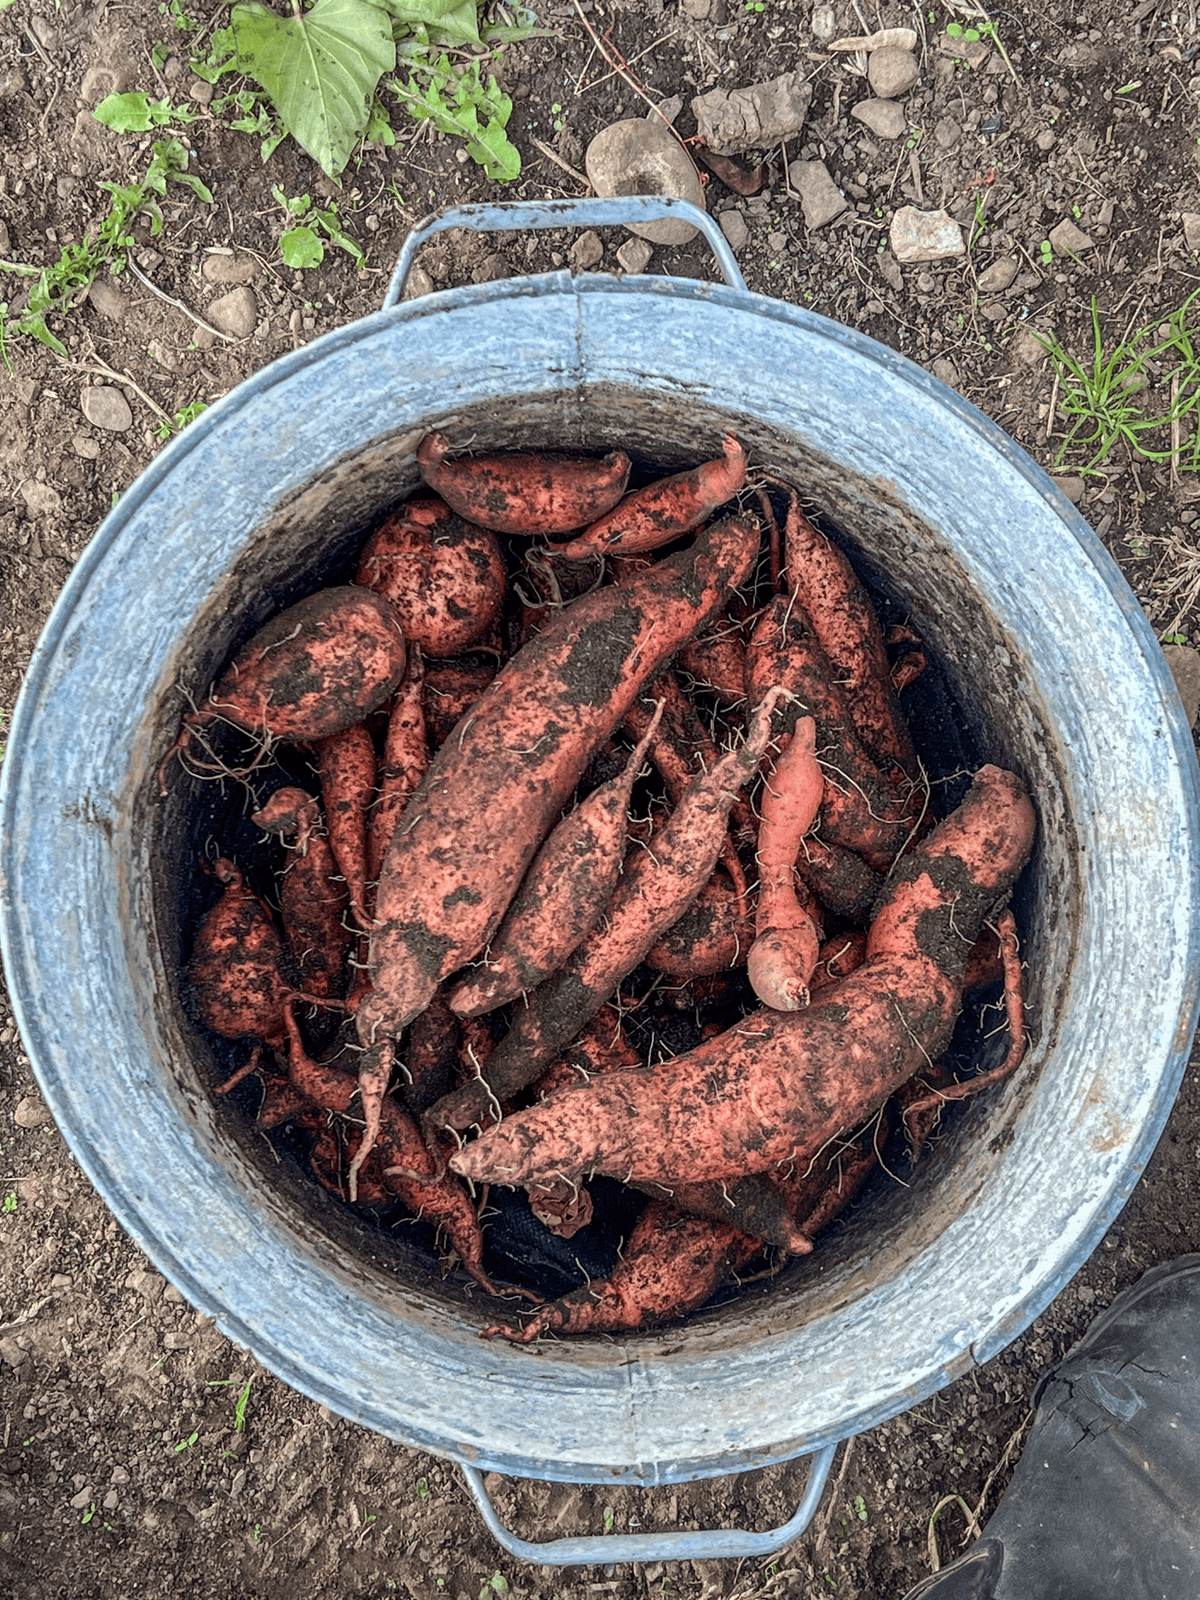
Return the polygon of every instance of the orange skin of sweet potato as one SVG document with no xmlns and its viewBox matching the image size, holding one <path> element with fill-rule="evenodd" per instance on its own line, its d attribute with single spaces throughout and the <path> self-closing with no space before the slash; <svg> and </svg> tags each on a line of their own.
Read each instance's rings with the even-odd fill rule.
<svg viewBox="0 0 1200 1600">
<path fill-rule="evenodd" d="M 732 519 L 698 536 L 693 548 L 656 564 L 626 585 L 597 590 L 568 606 L 508 662 L 434 759 L 389 845 L 377 893 L 377 926 L 370 945 L 375 990 L 356 1013 L 364 1045 L 400 1032 L 427 1004 L 440 981 L 479 954 L 505 914 L 530 862 L 594 754 L 620 723 L 642 685 L 751 573 L 761 534 L 753 520 Z"/>
<path fill-rule="evenodd" d="M 682 1214 L 666 1201 L 652 1201 L 638 1219 L 621 1258 L 607 1281 L 588 1285 L 542 1307 L 523 1329 L 497 1324 L 481 1330 L 481 1338 L 501 1335 L 513 1343 L 530 1344 L 542 1333 L 628 1332 L 656 1323 L 677 1320 L 697 1308 L 762 1249 L 759 1241 L 726 1225 Z"/>
<path fill-rule="evenodd" d="M 617 504 L 625 490 L 631 464 L 624 451 L 613 451 L 600 458 L 577 458 L 555 453 L 514 453 L 445 460 L 450 445 L 442 434 L 432 432 L 421 441 L 416 461 L 426 483 L 461 516 L 478 525 L 499 532 L 529 536 L 565 533 L 585 526 Z"/>
<path fill-rule="evenodd" d="M 981 768 L 963 804 L 912 853 L 901 860 L 870 930 L 865 964 L 807 1011 L 786 1013 L 763 1008 L 697 1049 L 649 1068 L 616 1075 L 567 1091 L 504 1121 L 451 1158 L 452 1169 L 475 1180 L 524 1185 L 550 1174 L 570 1178 L 595 1170 L 632 1182 L 684 1183 L 731 1178 L 810 1160 L 829 1139 L 868 1120 L 909 1077 L 945 1050 L 961 1006 L 963 973 L 971 943 L 998 900 L 1006 895 L 1032 850 L 1034 811 L 1018 778 L 993 766 Z"/>
<path fill-rule="evenodd" d="M 760 873 L 755 939 L 747 958 L 748 977 L 759 1000 L 777 1010 L 798 1010 L 809 1004 L 809 983 L 818 960 L 821 931 L 819 921 L 797 893 L 794 867 L 802 840 L 817 816 L 824 794 L 824 778 L 815 756 L 815 723 L 813 717 L 802 717 L 766 773 L 759 802 L 760 818 L 757 859 Z"/>
<path fill-rule="evenodd" d="M 367 909 L 373 921 L 375 888 L 388 845 L 411 796 L 421 781 L 429 765 L 429 750 L 423 701 L 424 681 L 424 658 L 419 646 L 413 645 L 410 650 L 406 673 L 393 701 L 389 718 L 377 791 L 371 805 L 367 821 L 366 870 L 368 885 Z"/>
<path fill-rule="evenodd" d="M 404 674 L 406 654 L 400 618 L 388 600 L 352 585 L 323 589 L 275 616 L 246 645 L 213 689 L 207 703 L 185 716 L 179 737 L 160 767 L 160 791 L 165 793 L 163 777 L 170 756 L 187 751 L 196 732 L 221 719 L 265 740 L 307 742 L 328 738 L 362 721 L 393 694 Z M 200 770 L 223 770 L 212 763 L 196 761 Z"/>
<path fill-rule="evenodd" d="M 278 833 L 289 847 L 290 859 L 279 885 L 280 910 L 287 946 L 298 968 L 302 988 L 309 994 L 330 998 L 342 997 L 345 986 L 344 965 L 353 937 L 343 920 L 350 903 L 345 884 L 337 881 L 339 871 L 325 834 L 321 831 L 318 801 L 301 789 L 289 787 L 277 790 L 265 807 L 250 819 L 265 831 Z"/>
<path fill-rule="evenodd" d="M 627 556 L 643 554 L 666 545 L 699 526 L 744 486 L 747 462 L 741 445 L 731 433 L 722 440 L 723 457 L 655 482 L 633 492 L 568 544 L 555 547 L 555 554 L 574 560 L 587 560 L 599 555 Z"/>
<path fill-rule="evenodd" d="M 345 881 L 355 922 L 366 931 L 372 924 L 368 914 L 367 817 L 375 793 L 377 764 L 374 744 L 365 727 L 360 723 L 316 743 L 322 795 L 330 848 Z"/>
<path fill-rule="evenodd" d="M 465 520 L 435 496 L 409 501 L 372 536 L 363 549 L 355 582 L 390 599 L 399 614 L 406 639 L 434 657 L 456 656 L 482 639 L 502 608 L 508 580 L 496 533 Z"/>
<path fill-rule="evenodd" d="M 293 991 L 284 974 L 284 941 L 267 906 L 247 885 L 235 865 L 225 858 L 218 858 L 211 872 L 225 887 L 221 897 L 200 924 L 185 979 L 203 1023 L 226 1039 L 254 1038 L 274 1049 L 285 1045 L 288 1001 Z"/>
<path fill-rule="evenodd" d="M 487 951 L 485 961 L 450 993 L 450 1009 L 462 1017 L 476 1017 L 537 986 L 557 970 L 591 931 L 609 903 L 620 874 L 625 853 L 627 815 L 633 786 L 655 733 L 662 708 L 661 703 L 619 777 L 598 787 L 555 828 L 540 850 Z"/>
<path fill-rule="evenodd" d="M 742 966 L 755 936 L 754 923 L 746 913 L 741 898 L 723 873 L 717 871 L 710 879 L 689 909 L 658 939 L 645 956 L 646 966 L 677 979 L 705 977 Z"/>
<path fill-rule="evenodd" d="M 723 756 L 711 772 L 694 778 L 665 826 L 655 837 L 652 851 L 639 851 L 630 860 L 606 911 L 604 924 L 585 940 L 563 968 L 527 996 L 489 1061 L 482 1085 L 470 1084 L 432 1109 L 430 1122 L 462 1129 L 495 1115 L 495 1105 L 532 1083 L 558 1052 L 603 1005 L 666 929 L 673 925 L 701 891 L 713 872 L 733 796 L 755 773 L 769 743 L 776 693 L 771 693 L 756 712 L 744 744 Z M 551 1167 L 546 1175 L 574 1177 L 574 1171 L 559 1174 Z"/>
<path fill-rule="evenodd" d="M 721 619 L 703 635 L 685 645 L 679 654 L 678 665 L 693 677 L 698 688 L 712 693 L 723 706 L 732 707 L 742 704 L 746 698 L 745 681 L 745 644 L 738 626 L 729 617 Z"/>
<path fill-rule="evenodd" d="M 426 664 L 423 695 L 423 707 L 429 747 L 433 751 L 438 750 L 462 720 L 471 710 L 496 677 L 496 667 L 491 664 L 438 662 Z"/>
</svg>

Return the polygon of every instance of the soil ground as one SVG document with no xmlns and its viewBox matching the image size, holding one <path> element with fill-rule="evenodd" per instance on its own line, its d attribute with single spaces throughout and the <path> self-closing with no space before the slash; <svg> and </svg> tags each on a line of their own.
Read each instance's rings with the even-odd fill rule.
<svg viewBox="0 0 1200 1600">
<path fill-rule="evenodd" d="M 1094 1257 L 1033 1326 L 991 1363 L 844 1448 L 811 1530 L 776 1560 L 536 1570 L 506 1558 L 488 1535 L 453 1468 L 338 1419 L 254 1365 L 152 1270 L 81 1175 L 43 1106 L 6 1001 L 0 1003 L 0 1590 L 18 1600 L 138 1600 L 179 1590 L 207 1597 L 410 1597 L 414 1600 L 669 1595 L 685 1600 L 827 1595 L 892 1600 L 929 1570 L 931 1526 L 943 1560 L 969 1536 L 964 1507 L 987 1520 L 1018 1456 L 1034 1382 L 1119 1290 L 1156 1263 L 1200 1246 L 1200 1086 L 1193 1067 L 1136 1193 Z M 681 96 L 680 132 L 692 133 L 691 96 L 799 70 L 812 82 L 813 104 L 795 147 L 768 150 L 767 187 L 746 199 L 712 178 L 708 207 L 741 215 L 739 262 L 751 288 L 842 320 L 935 370 L 1052 469 L 1070 424 L 1037 331 L 1089 359 L 1093 296 L 1111 349 L 1128 330 L 1166 323 L 1200 283 L 1183 218 L 1200 210 L 1196 8 L 1157 0 L 1111 9 L 1092 0 L 1019 0 L 992 15 L 1002 44 L 971 66 L 938 48 L 947 22 L 971 23 L 965 7 L 834 6 L 837 34 L 902 24 L 920 31 L 921 79 L 903 99 L 904 133 L 889 141 L 849 115 L 866 85 L 817 45 L 809 0 L 595 2 L 583 8 L 656 101 Z M 289 140 L 263 165 L 256 141 L 214 120 L 187 60 L 226 9 L 200 4 L 15 1 L 0 21 L 0 261 L 43 266 L 100 221 L 109 203 L 101 182 L 128 183 L 145 172 L 150 137 L 118 137 L 91 118 L 90 108 L 111 85 L 193 100 L 200 115 L 183 131 L 213 204 L 172 185 L 159 234 L 137 227 L 139 277 L 104 278 L 56 328 L 70 355 L 64 361 L 30 339 L 11 339 L 0 379 L 0 707 L 10 713 L 35 641 L 58 591 L 106 511 L 161 448 L 160 429 L 192 402 L 212 401 L 277 356 L 377 308 L 401 240 L 421 214 L 449 201 L 584 194 L 581 153 L 602 126 L 645 109 L 632 86 L 605 66 L 573 5 L 536 6 L 551 35 L 508 47 L 495 70 L 516 101 L 510 131 L 525 164 L 515 184 L 490 183 L 454 141 L 410 122 L 392 148 L 365 148 L 337 191 Z M 1161 637 L 1200 643 L 1196 476 L 1114 449 L 1100 474 L 1077 480 L 1089 452 L 1070 449 L 1062 468 Z M 773 1525 L 791 1515 L 804 1474 L 798 1465 L 650 1491 L 497 1482 L 501 1511 L 529 1538 L 641 1526 Z M 444 239 L 421 258 L 427 287 L 547 270 L 569 258 L 571 234 Z M 338 202 L 341 225 L 367 252 L 365 271 L 333 247 L 320 267 L 295 273 L 282 265 L 274 187 Z M 947 209 L 964 224 L 971 251 L 949 262 L 901 266 L 886 244 L 892 214 L 905 204 Z M 794 158 L 823 161 L 852 204 L 838 221 L 809 229 L 785 173 Z M 254 326 L 234 342 L 215 337 L 164 295 L 200 314 L 238 282 L 250 292 Z M 656 249 L 649 272 L 711 276 L 699 251 Z M 133 422 L 106 427 L 86 390 L 117 387 Z M 1042 243 L 1065 220 L 1089 236 L 1066 255 Z M 15 314 L 27 279 L 6 274 L 0 291 Z M 604 238 L 602 267 L 618 270 L 616 235 Z M 252 1378 L 241 1428 L 235 1404 Z"/>
</svg>

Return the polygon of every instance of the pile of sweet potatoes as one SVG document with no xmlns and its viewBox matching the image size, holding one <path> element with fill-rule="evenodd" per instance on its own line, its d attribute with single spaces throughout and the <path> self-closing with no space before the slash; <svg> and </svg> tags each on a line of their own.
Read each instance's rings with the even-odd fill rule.
<svg viewBox="0 0 1200 1600">
<path fill-rule="evenodd" d="M 302 1142 L 312 1176 L 348 1204 L 431 1223 L 463 1269 L 493 1294 L 496 1276 L 521 1278 L 539 1308 L 527 1325 L 484 1329 L 525 1343 L 546 1331 L 625 1330 L 688 1313 L 740 1271 L 805 1253 L 869 1175 L 893 1126 L 919 1147 L 943 1104 L 1014 1068 L 1024 1047 L 1019 958 L 1008 896 L 1033 847 L 1034 811 L 1016 775 L 982 764 L 955 809 L 938 806 L 899 701 L 927 668 L 921 642 L 896 618 L 887 632 L 843 551 L 806 518 L 794 487 L 753 471 L 733 434 L 709 462 L 666 478 L 638 471 L 625 453 L 459 456 L 435 433 L 417 451 L 427 488 L 394 510 L 366 541 L 353 572 L 272 618 L 227 666 L 162 763 L 160 783 L 239 780 L 253 833 L 218 839 L 203 867 L 212 884 L 182 979 L 191 1013 L 237 1060 L 217 1092 L 236 1091 L 265 1129 L 287 1128 Z M 968 990 L 1002 983 L 1011 1044 L 999 1069 L 959 1085 L 942 1063 Z M 518 1249 L 490 1250 L 485 1225 L 499 1199 L 505 1228 L 581 1263 L 577 1287 L 543 1305 Z M 604 1240 L 616 1193 L 622 1236 Z"/>
</svg>

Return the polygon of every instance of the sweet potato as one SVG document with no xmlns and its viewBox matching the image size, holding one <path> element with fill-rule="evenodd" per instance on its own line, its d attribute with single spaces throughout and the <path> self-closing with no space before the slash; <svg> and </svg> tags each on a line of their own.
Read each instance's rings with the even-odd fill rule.
<svg viewBox="0 0 1200 1600">
<path fill-rule="evenodd" d="M 164 771 L 172 755 L 186 753 L 194 737 L 215 721 L 225 721 L 266 741 L 306 742 L 330 737 L 361 721 L 390 697 L 404 675 L 405 645 L 399 617 L 389 600 L 353 585 L 321 590 L 275 616 L 251 639 L 217 683 L 204 705 L 185 716 L 178 739 L 160 766 L 160 790 L 165 793 Z M 194 762 L 201 771 L 226 771 L 217 762 Z"/>
<path fill-rule="evenodd" d="M 506 573 L 496 533 L 465 520 L 440 499 L 429 497 L 409 501 L 373 534 L 362 551 L 355 582 L 385 596 L 396 607 L 407 640 L 437 658 L 457 655 L 482 639 L 501 610 L 506 590 Z"/>
<path fill-rule="evenodd" d="M 422 701 L 429 746 L 432 751 L 437 751 L 479 699 L 496 677 L 496 666 L 489 662 L 480 663 L 447 661 L 438 661 L 426 664 Z"/>
<path fill-rule="evenodd" d="M 815 754 L 815 723 L 813 717 L 801 717 L 766 771 L 759 803 L 760 815 L 757 860 L 760 874 L 756 918 L 756 936 L 747 958 L 748 975 L 756 995 L 764 1004 L 779 1010 L 797 1010 L 809 1004 L 808 984 L 817 962 L 821 931 L 818 921 L 797 893 L 794 869 L 802 840 L 817 816 L 824 794 L 824 779 Z"/>
<path fill-rule="evenodd" d="M 534 987 L 555 972 L 592 929 L 610 901 L 625 856 L 626 822 L 633 785 L 656 731 L 663 707 L 661 701 L 642 740 L 637 744 L 621 774 L 596 789 L 557 825 L 544 843 L 487 950 L 484 962 L 450 993 L 449 1006 L 460 1017 L 475 1017 Z"/>
<path fill-rule="evenodd" d="M 746 458 L 741 445 L 731 433 L 722 440 L 723 457 L 657 481 L 633 492 L 566 545 L 555 547 L 555 553 L 572 560 L 586 560 L 598 555 L 629 556 L 655 550 L 696 528 L 738 492 L 745 482 Z"/>
<path fill-rule="evenodd" d="M 685 644 L 679 655 L 679 664 L 694 680 L 699 690 L 711 692 L 721 704 L 729 708 L 743 704 L 746 698 L 745 679 L 745 644 L 739 628 L 730 618 L 724 617 L 703 634 Z"/>
<path fill-rule="evenodd" d="M 756 711 L 744 744 L 723 756 L 710 773 L 694 778 L 664 828 L 655 837 L 653 848 L 632 857 L 607 909 L 604 925 L 589 936 L 560 971 L 527 995 L 487 1065 L 484 1085 L 469 1084 L 431 1109 L 430 1122 L 462 1129 L 484 1121 L 495 1106 L 535 1080 L 565 1043 L 597 1012 L 665 930 L 673 924 L 699 894 L 713 872 L 733 794 L 754 775 L 769 741 L 777 692 L 770 693 Z"/>
<path fill-rule="evenodd" d="M 617 504 L 625 490 L 631 464 L 624 451 L 613 451 L 600 458 L 573 457 L 557 453 L 514 453 L 445 460 L 450 445 L 444 435 L 432 432 L 423 438 L 417 452 L 417 463 L 425 482 L 457 512 L 475 524 L 500 532 L 531 536 L 568 532 L 585 526 Z"/>
<path fill-rule="evenodd" d="M 374 891 L 388 845 L 410 797 L 418 786 L 429 764 L 429 750 L 423 701 L 424 681 L 424 659 L 420 646 L 412 645 L 405 675 L 392 703 L 375 797 L 372 801 L 367 821 L 366 872 L 368 883 L 368 913 L 374 919 Z"/>
<path fill-rule="evenodd" d="M 502 919 L 536 850 L 580 778 L 592 754 L 620 723 L 642 684 L 726 601 L 729 591 L 747 578 L 757 553 L 759 529 L 753 520 L 731 519 L 699 535 L 693 548 L 662 561 L 626 585 L 597 590 L 572 604 L 509 661 L 434 759 L 389 846 L 377 897 L 377 926 L 370 948 L 376 989 L 357 1013 L 364 1044 L 400 1031 L 428 1002 L 440 981 L 479 953 Z"/>
<path fill-rule="evenodd" d="M 368 913 L 367 814 L 375 793 L 377 764 L 373 740 L 361 722 L 316 743 L 323 803 L 330 848 L 346 883 L 352 914 L 358 926 L 366 931 L 372 924 Z"/>
<path fill-rule="evenodd" d="M 636 1182 L 722 1181 L 781 1165 L 807 1163 L 828 1139 L 867 1120 L 919 1067 L 943 1052 L 961 1006 L 961 980 L 970 947 L 990 910 L 1006 895 L 1033 847 L 1034 815 L 1024 788 L 1014 775 L 988 765 L 979 771 L 963 804 L 897 867 L 868 936 L 867 960 L 820 1003 L 803 1012 L 756 1011 L 721 1036 L 649 1069 L 617 1074 L 553 1096 L 538 1106 L 511 1116 L 451 1158 L 452 1169 L 477 1181 L 527 1185 L 551 1174 L 571 1178 L 592 1170 Z"/>
<path fill-rule="evenodd" d="M 210 870 L 224 888 L 218 901 L 201 922 L 185 974 L 185 986 L 203 1023 L 219 1036 L 233 1040 L 250 1037 L 276 1049 L 285 1044 L 289 997 L 294 989 L 285 976 L 283 939 L 267 905 L 249 887 L 232 861 L 219 857 Z"/>
<path fill-rule="evenodd" d="M 290 848 L 290 859 L 279 883 L 280 913 L 288 949 L 299 970 L 301 986 L 308 994 L 337 998 L 344 994 L 344 965 L 353 937 L 343 922 L 350 900 L 344 882 L 336 881 L 339 870 L 325 834 L 321 830 L 318 801 L 300 788 L 286 787 L 276 791 L 265 806 L 250 819 L 265 832 L 276 832 Z"/>
<path fill-rule="evenodd" d="M 515 1343 L 529 1344 L 544 1332 L 624 1332 L 683 1317 L 703 1303 L 761 1250 L 760 1242 L 728 1226 L 705 1219 L 683 1215 L 666 1201 L 652 1201 L 640 1215 L 620 1260 L 606 1282 L 581 1288 L 540 1309 L 522 1330 L 501 1323 L 481 1330 L 481 1338 L 501 1335 Z"/>
<path fill-rule="evenodd" d="M 646 953 L 645 963 L 652 970 L 680 980 L 709 976 L 743 965 L 755 934 L 753 919 L 746 913 L 743 901 L 725 874 L 718 870 L 709 880 L 693 903 Z"/>
<path fill-rule="evenodd" d="M 883 886 L 884 876 L 872 870 L 862 858 L 847 848 L 827 844 L 811 832 L 803 841 L 796 866 L 797 873 L 826 910 L 854 923 L 866 924 Z"/>
</svg>

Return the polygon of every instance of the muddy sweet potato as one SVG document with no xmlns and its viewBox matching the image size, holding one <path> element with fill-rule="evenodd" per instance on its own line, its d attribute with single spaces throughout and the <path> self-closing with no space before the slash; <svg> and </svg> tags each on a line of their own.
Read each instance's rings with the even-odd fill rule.
<svg viewBox="0 0 1200 1600">
<path fill-rule="evenodd" d="M 817 964 L 822 927 L 812 908 L 798 895 L 794 869 L 804 835 L 809 831 L 822 804 L 825 784 L 815 753 L 815 723 L 813 717 L 802 717 L 766 770 L 759 802 L 760 818 L 757 858 L 760 873 L 756 919 L 756 936 L 747 957 L 747 970 L 753 990 L 763 1004 L 779 1010 L 798 1010 L 809 1004 L 809 980 Z"/>
<path fill-rule="evenodd" d="M 681 980 L 710 976 L 743 965 L 755 935 L 753 918 L 747 913 L 743 900 L 725 874 L 717 870 L 691 906 L 656 942 L 646 953 L 645 963 L 651 970 Z"/>
<path fill-rule="evenodd" d="M 276 791 L 265 806 L 250 819 L 265 832 L 276 832 L 289 848 L 290 859 L 279 883 L 280 913 L 287 945 L 299 971 L 301 987 L 309 994 L 340 999 L 345 989 L 344 965 L 353 937 L 343 920 L 349 908 L 349 896 L 320 821 L 317 799 L 298 788 L 286 787 Z"/>
<path fill-rule="evenodd" d="M 424 658 L 419 646 L 410 648 L 405 676 L 392 702 L 375 796 L 372 800 L 367 820 L 366 869 L 368 888 L 367 910 L 374 920 L 374 890 L 388 845 L 410 797 L 418 786 L 429 764 L 429 748 L 424 707 Z"/>
<path fill-rule="evenodd" d="M 189 994 L 200 1019 L 210 1030 L 227 1039 L 253 1038 L 275 1049 L 285 1044 L 288 1001 L 293 986 L 286 980 L 283 938 L 265 902 L 251 890 L 233 861 L 219 857 L 210 870 L 224 889 L 218 901 L 201 922 L 185 974 L 185 992 Z"/>
<path fill-rule="evenodd" d="M 330 849 L 345 880 L 353 918 L 360 928 L 369 930 L 367 843 L 368 813 L 375 794 L 377 764 L 374 744 L 364 725 L 359 723 L 316 743 L 323 804 Z"/>
<path fill-rule="evenodd" d="M 386 597 L 396 607 L 407 640 L 434 657 L 453 657 L 481 640 L 499 613 L 505 597 L 506 575 L 498 540 L 492 530 L 468 522 L 440 499 L 428 497 L 409 501 L 371 536 L 362 552 L 355 582 Z"/>
<path fill-rule="evenodd" d="M 566 454 L 529 452 L 446 459 L 450 443 L 439 433 L 426 434 L 417 451 L 417 463 L 425 482 L 461 516 L 478 525 L 499 532 L 530 536 L 564 533 L 586 526 L 618 503 L 625 489 L 632 463 L 624 451 L 612 451 L 600 458 L 572 457 Z"/>
<path fill-rule="evenodd" d="M 867 1120 L 913 1073 L 945 1050 L 961 1005 L 962 977 L 970 948 L 986 917 L 1009 890 L 1032 848 L 1035 814 L 1017 777 L 990 765 L 979 770 L 963 804 L 897 866 L 869 934 L 866 962 L 809 1010 L 789 1013 L 758 1009 L 725 1033 L 679 1057 L 562 1092 L 536 1107 L 510 1116 L 452 1158 L 453 1169 L 477 1181 L 527 1185 L 551 1174 L 569 1178 L 594 1170 L 633 1182 L 684 1183 L 731 1178 L 810 1160 L 828 1139 Z"/>
</svg>

